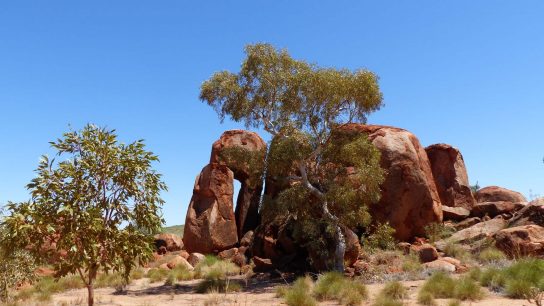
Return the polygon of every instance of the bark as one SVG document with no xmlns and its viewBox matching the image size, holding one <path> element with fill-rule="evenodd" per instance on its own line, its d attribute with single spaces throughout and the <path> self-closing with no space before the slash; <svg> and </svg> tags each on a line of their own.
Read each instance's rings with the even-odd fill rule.
<svg viewBox="0 0 544 306">
<path fill-rule="evenodd" d="M 88 294 L 88 306 L 93 306 L 94 304 L 94 289 L 93 284 L 91 284 L 87 286 Z"/>
</svg>

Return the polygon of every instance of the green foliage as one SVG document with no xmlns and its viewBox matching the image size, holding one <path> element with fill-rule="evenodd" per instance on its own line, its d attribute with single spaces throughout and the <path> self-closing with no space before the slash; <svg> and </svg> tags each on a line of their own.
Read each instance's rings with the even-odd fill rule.
<svg viewBox="0 0 544 306">
<path fill-rule="evenodd" d="M 410 253 L 410 254 L 404 256 L 402 266 L 402 270 L 405 272 L 413 273 L 421 271 L 423 269 L 423 265 L 421 263 L 418 255 L 414 253 Z"/>
<path fill-rule="evenodd" d="M 408 289 L 401 283 L 397 281 L 395 281 L 387 283 L 380 293 L 380 294 L 396 300 L 400 300 L 404 299 L 408 297 Z"/>
<path fill-rule="evenodd" d="M 159 191 L 167 189 L 160 176 L 152 168 L 152 163 L 158 161 L 157 156 L 146 150 L 142 139 L 127 145 L 118 142 L 115 131 L 88 125 L 79 132 L 69 132 L 50 144 L 58 153 L 54 159 L 43 156 L 36 171 L 36 176 L 27 187 L 33 196 L 30 202 L 8 204 L 9 214 L 2 223 L 7 232 L 1 243 L 9 250 L 25 247 L 37 258 L 51 260 L 58 276 L 78 273 L 91 289 L 99 270 L 121 272 L 127 281 L 131 270 L 138 262 L 142 264 L 152 257 L 153 239 L 148 233 L 158 232 L 163 221 L 160 215 L 160 208 L 163 203 Z M 66 252 L 65 256 L 57 256 L 62 251 Z"/>
<path fill-rule="evenodd" d="M 501 251 L 494 247 L 490 247 L 481 251 L 479 255 L 478 256 L 479 261 L 486 263 L 496 262 L 507 259 L 506 255 Z"/>
<path fill-rule="evenodd" d="M 523 259 L 508 267 L 500 269 L 496 268 L 490 268 L 482 272 L 480 279 L 482 285 L 490 287 L 495 290 L 504 289 L 508 297 L 513 298 L 518 298 L 533 299 L 538 298 L 540 292 L 544 292 L 544 260 L 538 259 Z"/>
<path fill-rule="evenodd" d="M 470 186 L 470 188 L 473 194 L 474 194 L 481 188 L 478 182 L 478 180 L 475 184 Z"/>
<path fill-rule="evenodd" d="M 169 271 L 164 269 L 158 268 L 154 268 L 147 271 L 146 277 L 149 278 L 151 283 L 158 282 L 165 280 L 168 277 Z"/>
<path fill-rule="evenodd" d="M 237 146 L 227 147 L 223 149 L 218 157 L 220 161 L 229 166 L 230 169 L 237 173 L 248 173 L 246 180 L 251 187 L 254 187 L 263 180 L 265 155 L 266 153 L 264 149 L 261 151 L 253 151 Z"/>
<path fill-rule="evenodd" d="M 437 304 L 433 295 L 430 291 L 425 291 L 421 290 L 418 294 L 417 299 L 417 303 L 421 305 L 430 306 L 436 306 Z"/>
<path fill-rule="evenodd" d="M 320 300 L 337 300 L 343 305 L 359 305 L 369 296 L 365 285 L 359 282 L 345 278 L 340 272 L 328 272 L 319 276 L 313 291 L 314 295 Z"/>
<path fill-rule="evenodd" d="M 429 300 L 429 294 L 433 298 L 453 298 L 463 300 L 479 300 L 484 297 L 484 293 L 478 283 L 469 276 L 465 276 L 456 281 L 447 274 L 443 272 L 436 272 L 427 280 L 420 290 L 419 295 L 423 301 L 425 300 Z"/>
<path fill-rule="evenodd" d="M 370 251 L 381 250 L 395 250 L 397 242 L 393 235 L 395 234 L 395 229 L 393 228 L 387 222 L 377 224 L 373 229 L 371 233 L 368 237 L 364 238 L 363 243 L 364 247 Z"/>
<path fill-rule="evenodd" d="M 26 282 L 33 281 L 35 277 L 34 271 L 36 267 L 34 260 L 26 251 L 18 250 L 12 253 L 3 252 L 0 248 L 0 302 L 8 302 L 12 300 L 11 293 L 16 286 Z"/>
<path fill-rule="evenodd" d="M 449 237 L 454 233 L 454 229 L 452 228 L 447 227 L 442 223 L 431 223 L 424 227 L 424 229 L 427 237 L 431 243 L 433 243 L 439 240 L 444 239 Z"/>
<path fill-rule="evenodd" d="M 371 305 L 376 306 L 403 306 L 403 302 L 399 300 L 393 299 L 389 297 L 383 295 L 379 295 L 375 300 L 373 304 Z"/>
<path fill-rule="evenodd" d="M 460 306 L 461 304 L 460 300 L 456 299 L 452 300 L 448 303 L 448 306 Z"/>
<path fill-rule="evenodd" d="M 298 278 L 290 287 L 280 287 L 281 289 L 277 291 L 277 295 L 284 298 L 285 303 L 289 306 L 313 306 L 317 305 L 317 302 L 311 293 L 313 286 L 313 282 L 309 276 Z"/>
<path fill-rule="evenodd" d="M 243 62 L 239 74 L 223 71 L 215 74 L 201 86 L 200 98 L 216 110 L 221 120 L 228 116 L 234 121 L 242 122 L 248 127 L 263 128 L 273 136 L 266 159 L 267 175 L 289 187 L 274 198 L 264 201 L 262 214 L 270 220 L 278 215 L 295 217 L 298 234 L 297 240 L 322 257 L 330 259 L 331 246 L 339 245 L 341 224 L 350 227 L 369 224 L 370 218 L 367 209 L 368 205 L 377 202 L 381 193 L 379 186 L 385 176 L 379 164 L 380 158 L 379 152 L 362 133 L 349 131 L 342 124 L 354 122 L 365 122 L 368 114 L 380 108 L 382 104 L 382 95 L 379 89 L 376 75 L 366 70 L 351 71 L 346 69 L 321 68 L 293 58 L 284 50 L 278 50 L 267 43 L 246 46 L 246 58 Z M 245 157 L 243 152 L 234 152 L 232 158 L 251 162 L 251 157 Z M 342 262 L 341 254 L 335 253 L 335 265 L 338 269 Z"/>
<path fill-rule="evenodd" d="M 169 285 L 173 285 L 174 284 L 178 281 L 189 280 L 194 278 L 194 276 L 193 272 L 188 270 L 184 265 L 179 265 L 174 268 L 174 269 L 170 270 L 166 280 L 165 284 Z"/>
<path fill-rule="evenodd" d="M 211 256 L 207 256 L 205 260 L 198 264 L 195 268 L 195 276 L 204 278 L 196 287 L 196 292 L 201 293 L 205 293 L 213 291 L 224 292 L 239 291 L 241 287 L 239 283 L 230 280 L 229 276 L 238 275 L 240 271 L 239 267 L 229 261 L 218 260 L 216 257 Z"/>
<path fill-rule="evenodd" d="M 452 257 L 465 261 L 470 259 L 471 255 L 462 245 L 450 242 L 446 245 L 444 249 L 444 254 L 445 252 L 446 256 Z"/>
</svg>

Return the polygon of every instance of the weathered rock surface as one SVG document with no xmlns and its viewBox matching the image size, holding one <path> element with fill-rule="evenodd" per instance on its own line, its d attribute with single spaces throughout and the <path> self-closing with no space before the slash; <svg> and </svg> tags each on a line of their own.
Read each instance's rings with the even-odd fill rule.
<svg viewBox="0 0 544 306">
<path fill-rule="evenodd" d="M 499 218 L 492 219 L 484 222 L 481 222 L 457 232 L 448 238 L 436 242 L 435 245 L 439 250 L 444 250 L 448 243 L 464 243 L 469 244 L 485 238 L 490 237 L 494 234 L 506 227 L 507 221 L 499 217 Z"/>
<path fill-rule="evenodd" d="M 504 188 L 496 186 L 490 186 L 481 189 L 477 191 L 476 195 L 476 199 L 478 203 L 487 202 L 497 202 L 502 201 L 515 203 L 520 202 L 527 202 L 526 198 L 521 194 L 521 193 Z"/>
<path fill-rule="evenodd" d="M 194 268 L 199 263 L 205 260 L 205 255 L 204 255 L 200 253 L 191 253 L 188 258 L 187 260 Z"/>
<path fill-rule="evenodd" d="M 458 149 L 446 144 L 436 144 L 425 148 L 430 162 L 433 175 L 442 205 L 452 207 L 462 207 L 470 210 L 475 203 L 469 183 L 466 167 L 462 155 Z"/>
<path fill-rule="evenodd" d="M 458 207 L 442 206 L 443 218 L 446 221 L 450 220 L 455 221 L 461 221 L 469 217 L 471 212 L 467 209 L 462 207 Z"/>
<path fill-rule="evenodd" d="M 501 250 L 510 257 L 529 256 L 544 256 L 544 227 L 537 225 L 525 225 L 501 230 L 494 236 L 496 247 Z"/>
<path fill-rule="evenodd" d="M 161 233 L 154 236 L 154 243 L 156 248 L 159 249 L 164 246 L 165 247 L 167 251 L 172 252 L 182 250 L 184 246 L 182 239 L 182 238 L 176 235 L 172 234 Z"/>
<path fill-rule="evenodd" d="M 167 263 L 167 267 L 170 269 L 173 269 L 178 266 L 182 266 L 189 271 L 195 270 L 194 269 L 194 268 L 186 259 L 181 256 L 177 256 L 173 258 Z"/>
<path fill-rule="evenodd" d="M 358 236 L 354 232 L 347 228 L 344 228 L 343 230 L 345 238 L 346 248 L 344 256 L 344 261 L 346 264 L 346 266 L 352 266 L 358 259 L 361 248 Z"/>
<path fill-rule="evenodd" d="M 495 202 L 482 202 L 478 203 L 473 207 L 471 211 L 471 215 L 477 217 L 483 217 L 487 215 L 492 218 L 499 215 L 507 213 L 512 213 L 524 207 L 527 203 L 523 202 L 513 203 L 515 202 L 501 201 Z"/>
<path fill-rule="evenodd" d="M 430 270 L 439 271 L 450 272 L 452 273 L 456 271 L 456 266 L 453 264 L 447 261 L 440 259 L 438 259 L 433 261 L 429 262 L 423 264 L 424 267 Z"/>
<path fill-rule="evenodd" d="M 509 222 L 509 227 L 515 227 L 525 225 L 529 225 L 536 224 L 534 225 L 544 226 L 544 199 L 539 199 L 531 202 L 524 207 L 520 210 L 515 213 L 513 218 Z"/>
<path fill-rule="evenodd" d="M 379 203 L 371 207 L 371 213 L 378 222 L 388 222 L 396 231 L 395 236 L 400 240 L 409 240 L 416 236 L 424 236 L 425 232 L 424 227 L 429 224 L 442 221 L 442 212 L 440 200 L 436 187 L 427 154 L 415 135 L 405 130 L 393 127 L 373 125 L 347 124 L 341 128 L 357 132 L 366 133 L 371 141 L 381 151 L 381 166 L 388 172 L 382 187 L 382 196 Z"/>
<path fill-rule="evenodd" d="M 256 256 L 253 257 L 253 262 L 255 265 L 254 271 L 259 272 L 269 271 L 270 270 L 274 268 L 274 265 L 273 265 L 271 260 L 266 258 L 263 258 Z"/>
<path fill-rule="evenodd" d="M 232 205 L 233 187 L 233 172 L 224 165 L 210 164 L 205 167 L 197 178 L 195 184 L 192 197 L 186 217 L 183 241 L 188 252 L 211 253 L 231 248 L 238 242 L 236 223 Z"/>
<path fill-rule="evenodd" d="M 262 187 L 262 174 L 264 167 L 266 144 L 262 138 L 256 133 L 244 130 L 231 130 L 223 133 L 220 138 L 213 144 L 210 160 L 210 164 L 219 164 L 227 166 L 234 173 L 234 179 L 238 180 L 241 184 L 241 188 L 238 194 L 235 213 L 238 237 L 240 240 L 246 232 L 255 229 L 259 224 L 259 216 L 258 211 Z M 236 158 L 229 158 L 229 153 Z"/>
<path fill-rule="evenodd" d="M 418 254 L 420 261 L 423 263 L 431 262 L 437 259 L 438 259 L 439 255 L 437 251 L 432 245 L 428 244 L 424 244 L 422 245 L 413 245 L 412 244 L 411 249 L 414 253 Z"/>
</svg>

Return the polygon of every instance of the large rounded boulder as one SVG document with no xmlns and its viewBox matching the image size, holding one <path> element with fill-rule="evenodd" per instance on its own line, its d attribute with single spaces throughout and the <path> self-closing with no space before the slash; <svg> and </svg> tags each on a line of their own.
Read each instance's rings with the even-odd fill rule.
<svg viewBox="0 0 544 306">
<path fill-rule="evenodd" d="M 233 193 L 233 172 L 225 166 L 216 164 L 210 164 L 205 167 L 197 178 L 195 184 L 191 201 L 187 212 L 184 230 L 183 242 L 187 251 L 191 253 L 195 252 L 207 254 L 220 251 L 231 248 L 238 242 L 237 230 L 232 201 Z"/>
<path fill-rule="evenodd" d="M 387 172 L 382 187 L 382 196 L 380 202 L 372 206 L 370 211 L 376 221 L 381 222 L 388 222 L 396 230 L 395 237 L 401 240 L 409 240 L 425 234 L 425 228 L 428 224 L 442 221 L 442 212 L 440 199 L 433 176 L 430 163 L 426 152 L 415 135 L 403 129 L 388 126 L 353 124 L 347 124 L 341 128 L 365 133 L 381 153 L 381 165 Z"/>
<path fill-rule="evenodd" d="M 452 207 L 461 207 L 470 210 L 476 202 L 473 196 L 470 186 L 467 172 L 463 157 L 458 149 L 446 144 L 435 144 L 425 148 L 430 162 L 434 179 L 442 205 Z"/>
<path fill-rule="evenodd" d="M 499 202 L 501 201 L 515 203 L 523 202 L 527 202 L 527 200 L 521 193 L 507 189 L 502 187 L 494 186 L 490 186 L 481 189 L 477 191 L 476 195 L 476 199 L 478 203 L 489 202 Z"/>
</svg>

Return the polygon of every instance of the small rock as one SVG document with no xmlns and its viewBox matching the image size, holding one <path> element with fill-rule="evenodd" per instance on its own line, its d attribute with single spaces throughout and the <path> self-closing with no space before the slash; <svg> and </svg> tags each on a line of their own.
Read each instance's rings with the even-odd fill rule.
<svg viewBox="0 0 544 306">
<path fill-rule="evenodd" d="M 269 271 L 269 270 L 273 269 L 273 265 L 271 260 L 269 259 L 261 258 L 257 256 L 254 256 L 253 258 L 253 262 L 255 265 L 254 271 L 259 272 Z"/>
<path fill-rule="evenodd" d="M 399 242 L 397 245 L 397 247 L 401 250 L 402 250 L 404 255 L 408 255 L 410 253 L 411 245 L 410 243 L 406 242 Z"/>
<path fill-rule="evenodd" d="M 456 207 L 442 206 L 443 217 L 445 221 L 451 220 L 454 221 L 461 221 L 469 217 L 471 212 L 467 209 L 462 207 Z"/>
<path fill-rule="evenodd" d="M 247 247 L 250 246 L 253 240 L 254 231 L 249 231 L 247 232 L 246 232 L 240 241 L 240 245 L 243 246 Z"/>
<path fill-rule="evenodd" d="M 183 257 L 178 255 L 172 259 L 167 263 L 167 267 L 170 269 L 173 269 L 178 266 L 184 266 L 187 270 L 191 271 L 194 270 L 193 266 L 184 258 Z"/>
<path fill-rule="evenodd" d="M 165 247 L 167 251 L 172 252 L 182 250 L 184 245 L 181 237 L 180 237 L 176 235 L 172 234 L 161 233 L 163 234 L 158 234 L 154 236 L 154 242 L 157 249 L 162 249 L 160 248 Z"/>
<path fill-rule="evenodd" d="M 232 249 L 225 250 L 218 253 L 218 256 L 219 258 L 224 260 L 233 258 L 237 253 L 238 255 L 238 248 L 230 248 Z"/>
<path fill-rule="evenodd" d="M 190 264 L 194 267 L 199 263 L 203 261 L 205 259 L 205 255 L 204 255 L 200 253 L 191 253 L 188 259 L 187 259 Z"/>
<path fill-rule="evenodd" d="M 424 263 L 423 266 L 431 270 L 438 270 L 448 272 L 455 272 L 456 270 L 456 266 L 446 261 L 439 259 L 436 260 L 431 262 Z"/>
</svg>

